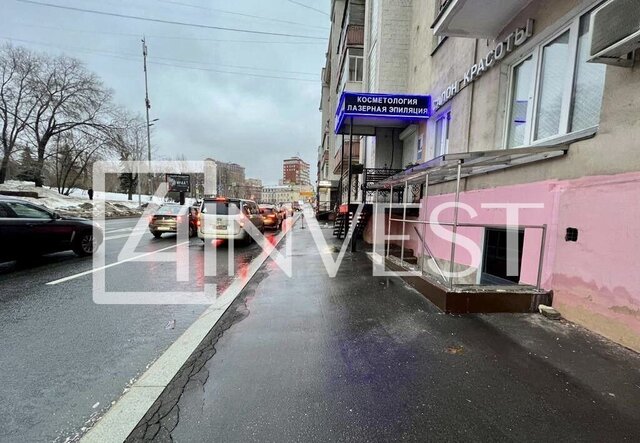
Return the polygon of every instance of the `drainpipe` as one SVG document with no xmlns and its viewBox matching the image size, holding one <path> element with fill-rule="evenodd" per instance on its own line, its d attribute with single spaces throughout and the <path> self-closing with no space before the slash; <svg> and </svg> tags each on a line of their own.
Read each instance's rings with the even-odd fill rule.
<svg viewBox="0 0 640 443">
<path fill-rule="evenodd" d="M 339 192 L 339 196 L 338 194 L 339 199 L 338 210 L 342 204 L 343 185 L 343 181 L 344 159 L 344 134 L 341 135 L 340 162 L 340 169 Z"/>
<path fill-rule="evenodd" d="M 468 118 L 467 139 L 467 152 L 471 151 L 470 141 L 471 133 L 471 127 L 473 111 L 474 106 L 474 102 L 475 82 L 471 82 L 470 87 L 470 102 Z M 475 64 L 478 54 L 479 39 L 475 39 L 473 60 L 471 64 Z M 464 191 L 468 190 L 467 189 L 467 181 L 465 178 L 464 185 Z"/>
</svg>

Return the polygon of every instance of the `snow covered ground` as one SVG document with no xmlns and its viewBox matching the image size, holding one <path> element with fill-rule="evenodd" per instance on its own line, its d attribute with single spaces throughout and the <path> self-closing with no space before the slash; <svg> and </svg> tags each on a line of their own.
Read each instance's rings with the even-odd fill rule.
<svg viewBox="0 0 640 443">
<path fill-rule="evenodd" d="M 105 217 L 131 216 L 143 214 L 138 202 L 138 196 L 134 194 L 133 201 L 127 201 L 127 194 L 94 192 L 94 201 L 89 200 L 86 190 L 77 189 L 72 191 L 69 196 L 60 195 L 56 189 L 50 189 L 46 187 L 38 188 L 31 182 L 9 180 L 0 186 L 0 191 L 19 191 L 34 192 L 38 193 L 38 198 L 24 197 L 19 197 L 37 204 L 44 206 L 61 214 L 92 218 L 95 206 L 100 212 L 104 211 Z M 149 196 L 141 196 L 142 203 L 149 202 Z M 159 199 L 156 203 L 160 203 Z"/>
</svg>

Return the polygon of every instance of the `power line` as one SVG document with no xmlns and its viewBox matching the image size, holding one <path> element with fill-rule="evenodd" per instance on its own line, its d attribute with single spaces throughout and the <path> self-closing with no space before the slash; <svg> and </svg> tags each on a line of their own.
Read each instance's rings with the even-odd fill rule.
<svg viewBox="0 0 640 443">
<path fill-rule="evenodd" d="M 261 71 L 266 71 L 289 74 L 310 75 L 317 76 L 318 73 L 307 72 L 301 71 L 296 71 L 280 70 L 268 68 L 263 68 L 248 66 L 230 65 L 215 63 L 208 63 L 197 61 L 171 58 L 163 57 L 151 57 L 152 60 L 154 58 L 160 60 L 172 61 L 180 63 L 188 63 L 206 65 L 208 64 L 223 67 L 241 69 L 249 69 Z"/>
<path fill-rule="evenodd" d="M 327 27 L 316 26 L 307 24 L 306 23 L 296 22 L 278 19 L 276 18 L 266 17 L 231 11 L 214 8 L 212 8 L 171 0 L 156 0 L 158 2 L 182 6 L 202 10 L 244 17 L 280 23 L 319 29 L 327 31 Z"/>
<path fill-rule="evenodd" d="M 169 61 L 173 61 L 181 63 L 187 63 L 207 65 L 214 65 L 224 67 L 242 69 L 248 69 L 262 71 L 276 72 L 290 74 L 311 75 L 316 76 L 317 72 L 301 71 L 295 71 L 283 70 L 268 68 L 262 68 L 254 66 L 243 66 L 214 63 L 210 63 L 197 60 L 188 60 L 157 56 L 155 57 L 151 56 L 152 59 L 156 59 Z M 125 34 L 102 32 L 96 32 L 97 33 L 103 33 L 108 35 L 112 34 L 119 35 L 124 35 L 138 38 L 142 37 L 138 34 Z M 37 26 L 47 29 L 61 29 L 55 27 L 47 26 Z M 77 32 L 95 33 L 93 31 L 74 31 Z M 136 57 L 136 54 L 123 54 L 122 55 L 132 56 Z M 60 47 L 62 46 L 50 44 L 54 47 Z M 29 41 L 29 42 L 37 44 L 37 42 Z M 19 39 L 13 39 L 17 41 Z M 146 36 L 148 41 L 148 36 Z"/>
<path fill-rule="evenodd" d="M 148 64 L 164 66 L 201 71 L 244 76 L 260 78 L 287 80 L 309 82 L 317 83 L 318 79 L 313 79 L 281 76 L 253 73 L 230 71 L 208 68 L 184 65 L 172 63 L 166 63 L 149 60 Z M 131 54 L 126 54 L 109 52 L 86 48 L 63 46 L 29 40 L 0 36 L 0 39 L 24 43 L 77 51 L 91 54 L 116 58 L 128 61 L 140 62 L 139 56 Z"/>
<path fill-rule="evenodd" d="M 279 36 L 286 37 L 292 37 L 316 40 L 326 40 L 326 38 L 321 37 L 297 34 L 279 33 L 272 32 L 251 30 L 247 29 L 223 27 L 192 23 L 157 19 L 131 15 L 80 8 L 47 3 L 30 0 L 14 0 L 22 3 L 73 11 L 90 13 L 100 15 L 158 23 L 181 26 L 194 27 L 194 28 L 209 29 L 253 34 Z"/>
<path fill-rule="evenodd" d="M 239 75 L 261 78 L 275 79 L 288 80 L 308 82 L 316 83 L 320 80 L 312 79 L 307 79 L 291 77 L 277 76 L 249 73 L 242 73 L 226 71 L 219 70 L 213 69 L 188 66 L 173 64 L 157 62 L 148 62 L 155 65 L 159 65 L 180 68 L 202 71 L 220 73 Z"/>
<path fill-rule="evenodd" d="M 268 40 L 246 40 L 224 39 L 217 39 L 196 37 L 157 35 L 147 35 L 148 38 L 157 39 L 196 41 L 218 42 L 229 43 L 273 44 L 302 45 L 325 45 L 325 42 L 307 41 Z M 119 36 L 140 38 L 140 34 L 134 33 L 125 33 L 91 30 L 83 30 L 36 24 L 14 22 L 19 26 L 40 28 L 45 29 L 57 30 L 65 32 Z"/>
<path fill-rule="evenodd" d="M 330 15 L 326 12 L 322 10 L 318 9 L 315 8 L 300 2 L 292 0 L 286 0 L 289 1 L 291 3 L 298 5 L 307 9 L 314 10 L 312 11 L 318 12 L 329 17 Z"/>
</svg>

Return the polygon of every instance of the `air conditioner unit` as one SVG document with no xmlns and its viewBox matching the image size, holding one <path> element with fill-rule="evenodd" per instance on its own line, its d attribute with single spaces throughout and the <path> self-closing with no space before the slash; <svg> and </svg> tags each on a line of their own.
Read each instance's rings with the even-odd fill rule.
<svg viewBox="0 0 640 443">
<path fill-rule="evenodd" d="M 591 20 L 592 37 L 589 62 L 610 64 L 621 66 L 631 66 L 633 62 L 633 51 L 640 47 L 640 0 L 608 0 L 592 13 Z"/>
</svg>

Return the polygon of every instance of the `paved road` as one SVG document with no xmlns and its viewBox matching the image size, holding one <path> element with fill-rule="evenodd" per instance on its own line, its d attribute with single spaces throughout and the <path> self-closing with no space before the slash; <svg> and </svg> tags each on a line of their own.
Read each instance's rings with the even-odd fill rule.
<svg viewBox="0 0 640 443">
<path fill-rule="evenodd" d="M 84 423 L 121 395 L 125 385 L 135 378 L 175 340 L 206 307 L 195 305 L 96 305 L 92 299 L 92 275 L 85 275 L 54 285 L 46 283 L 90 270 L 92 266 L 92 258 L 78 258 L 72 253 L 60 253 L 43 258 L 20 268 L 14 263 L 0 264 L 0 382 L 2 392 L 0 407 L 0 441 L 52 441 L 74 435 Z M 189 244 L 189 255 L 192 266 L 190 282 L 175 282 L 175 263 L 127 262 L 108 268 L 105 275 L 107 290 L 132 290 L 165 291 L 174 289 L 199 291 L 204 282 L 226 284 L 232 279 L 226 276 L 227 250 L 225 246 L 218 248 L 218 278 L 202 276 L 203 243 L 196 238 Z M 118 255 L 135 224 L 136 219 L 116 219 L 106 221 L 106 263 L 117 263 Z M 147 253 L 175 245 L 177 237 L 170 235 L 157 240 L 146 232 L 136 252 Z M 253 245 L 249 247 L 236 247 L 236 270 L 258 253 L 260 248 Z"/>
<path fill-rule="evenodd" d="M 371 264 L 364 254 L 347 255 L 336 278 L 329 279 L 307 231 L 293 231 L 294 278 L 290 278 L 269 263 L 256 275 L 137 428 L 128 440 L 152 439 L 156 441 L 292 442 L 451 441 L 640 441 L 640 356 L 567 322 L 555 322 L 536 315 L 445 315 L 400 280 L 371 276 Z"/>
</svg>

